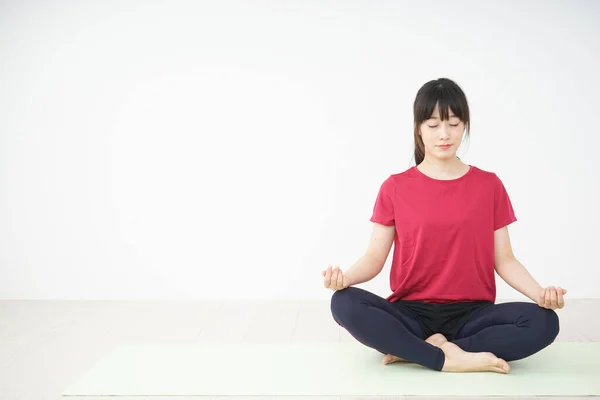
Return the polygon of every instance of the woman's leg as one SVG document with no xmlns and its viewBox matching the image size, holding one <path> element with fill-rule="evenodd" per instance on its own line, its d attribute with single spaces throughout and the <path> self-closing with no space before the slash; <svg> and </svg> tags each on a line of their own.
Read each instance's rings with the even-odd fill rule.
<svg viewBox="0 0 600 400">
<path fill-rule="evenodd" d="M 555 311 L 541 307 L 534 303 L 522 302 L 509 302 L 489 306 L 475 312 L 467 322 L 457 333 L 454 343 L 466 352 L 490 352 L 506 361 L 518 360 L 529 356 L 541 350 L 551 344 L 559 333 L 559 320 Z"/>
<path fill-rule="evenodd" d="M 360 342 L 368 347 L 374 348 L 383 354 L 390 354 L 441 372 L 445 359 L 445 355 L 441 349 L 425 341 L 422 337 L 422 329 L 416 320 L 412 318 L 410 311 L 395 307 L 394 304 L 381 297 L 360 288 L 351 286 L 334 292 L 331 301 L 331 309 L 334 320 Z"/>
</svg>

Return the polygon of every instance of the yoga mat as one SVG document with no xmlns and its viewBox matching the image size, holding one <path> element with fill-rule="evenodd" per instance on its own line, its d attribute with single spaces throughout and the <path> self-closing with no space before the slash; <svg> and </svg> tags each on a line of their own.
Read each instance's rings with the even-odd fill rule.
<svg viewBox="0 0 600 400">
<path fill-rule="evenodd" d="M 134 396 L 187 395 L 191 396 L 260 395 L 268 396 L 303 395 L 383 395 L 513 396 L 548 395 L 577 396 L 600 395 L 600 342 L 555 342 L 541 351 L 525 359 L 509 362 L 511 369 L 509 374 L 486 372 L 452 373 L 434 371 L 418 364 L 401 362 L 385 365 L 381 365 L 382 353 L 356 342 L 338 343 L 244 344 L 214 343 L 132 344 L 118 347 L 102 359 L 63 392 L 63 396 Z"/>
</svg>

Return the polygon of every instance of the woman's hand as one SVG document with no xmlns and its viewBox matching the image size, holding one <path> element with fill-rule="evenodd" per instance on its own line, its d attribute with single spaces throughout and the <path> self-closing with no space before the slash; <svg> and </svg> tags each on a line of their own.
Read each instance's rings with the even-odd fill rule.
<svg viewBox="0 0 600 400">
<path fill-rule="evenodd" d="M 324 276 L 324 287 L 333 290 L 341 290 L 346 288 L 349 286 L 349 282 L 348 278 L 344 276 L 342 272 L 337 265 L 332 271 L 332 267 L 330 264 L 327 269 L 322 271 L 322 275 Z"/>
<path fill-rule="evenodd" d="M 564 300 L 563 295 L 566 294 L 567 290 L 559 287 L 549 286 L 550 287 L 543 288 L 538 297 L 538 301 L 537 302 L 538 306 L 552 310 L 557 309 L 562 309 L 565 303 Z"/>
</svg>

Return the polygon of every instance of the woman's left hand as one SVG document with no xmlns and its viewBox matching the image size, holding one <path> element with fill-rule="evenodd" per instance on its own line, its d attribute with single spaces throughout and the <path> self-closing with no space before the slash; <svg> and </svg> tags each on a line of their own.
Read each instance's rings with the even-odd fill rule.
<svg viewBox="0 0 600 400">
<path fill-rule="evenodd" d="M 557 309 L 562 309 L 565 303 L 564 300 L 563 295 L 566 294 L 567 290 L 559 287 L 549 286 L 550 287 L 543 288 L 538 297 L 538 301 L 537 302 L 538 306 L 552 310 Z"/>
</svg>

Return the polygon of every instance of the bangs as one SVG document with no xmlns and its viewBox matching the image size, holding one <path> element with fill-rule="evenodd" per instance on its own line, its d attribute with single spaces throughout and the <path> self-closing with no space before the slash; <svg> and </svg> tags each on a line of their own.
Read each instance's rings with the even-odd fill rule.
<svg viewBox="0 0 600 400">
<path fill-rule="evenodd" d="M 460 87 L 448 80 L 435 80 L 427 83 L 423 86 L 417 95 L 414 105 L 414 113 L 415 123 L 419 125 L 431 117 L 437 104 L 439 108 L 440 118 L 443 120 L 449 120 L 449 109 L 462 121 L 469 122 L 469 111 L 466 98 Z"/>
</svg>

